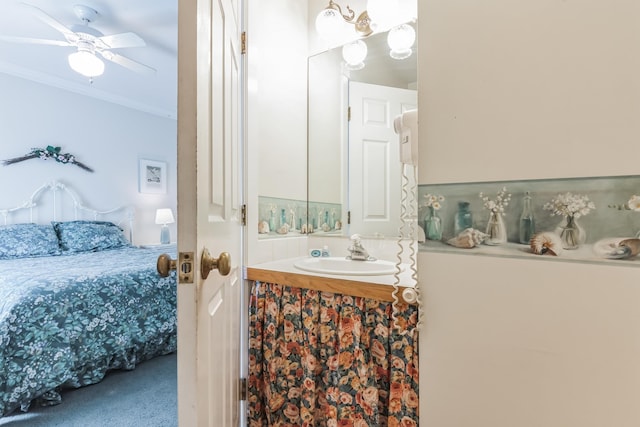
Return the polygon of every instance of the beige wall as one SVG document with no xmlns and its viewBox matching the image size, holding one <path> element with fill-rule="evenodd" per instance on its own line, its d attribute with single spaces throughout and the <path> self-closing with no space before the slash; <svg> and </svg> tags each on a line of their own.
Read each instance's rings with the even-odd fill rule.
<svg viewBox="0 0 640 427">
<path fill-rule="evenodd" d="M 531 1 L 495 0 L 475 1 L 420 0 L 420 183 L 433 183 L 638 174 L 640 122 L 640 3 L 631 0 Z M 440 254 L 422 252 L 419 257 L 420 277 L 427 313 L 421 337 L 421 426 L 433 427 L 623 427 L 640 425 L 640 302 L 639 272 L 635 268 Z"/>
</svg>

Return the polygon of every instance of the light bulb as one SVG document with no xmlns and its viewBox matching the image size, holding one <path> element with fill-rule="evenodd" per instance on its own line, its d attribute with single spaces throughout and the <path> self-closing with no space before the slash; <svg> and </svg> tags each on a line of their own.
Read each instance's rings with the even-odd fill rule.
<svg viewBox="0 0 640 427">
<path fill-rule="evenodd" d="M 91 52 L 84 50 L 80 50 L 73 53 L 68 56 L 68 61 L 71 68 L 75 71 L 87 77 L 95 77 L 103 74 L 105 66 L 103 62 Z"/>
<path fill-rule="evenodd" d="M 398 23 L 402 23 L 411 22 L 417 20 L 418 16 L 418 9 L 417 0 L 399 0 L 399 7 L 401 19 Z"/>
<path fill-rule="evenodd" d="M 339 12 L 332 8 L 326 8 L 321 11 L 316 18 L 315 24 L 317 32 L 325 39 L 330 40 L 334 38 L 341 33 L 344 24 L 343 19 Z"/>
<path fill-rule="evenodd" d="M 409 24 L 403 24 L 390 30 L 387 37 L 387 41 L 390 48 L 390 56 L 395 59 L 405 59 L 411 56 L 412 52 L 412 47 L 415 41 L 415 30 Z"/>
<path fill-rule="evenodd" d="M 392 26 L 398 24 L 399 12 L 399 0 L 367 0 L 367 12 L 377 32 L 386 30 Z"/>
<path fill-rule="evenodd" d="M 366 58 L 368 51 L 367 45 L 361 40 L 357 40 L 353 42 L 348 43 L 343 46 L 342 51 L 343 59 L 345 60 L 347 69 L 352 70 L 359 70 L 364 68 L 364 59 Z"/>
</svg>

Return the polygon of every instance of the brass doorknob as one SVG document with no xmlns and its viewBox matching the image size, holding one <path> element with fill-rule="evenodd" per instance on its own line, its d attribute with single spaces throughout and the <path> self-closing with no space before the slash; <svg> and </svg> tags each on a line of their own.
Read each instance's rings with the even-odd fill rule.
<svg viewBox="0 0 640 427">
<path fill-rule="evenodd" d="M 201 275 L 202 279 L 206 279 L 208 277 L 210 270 L 218 269 L 219 273 L 223 276 L 225 276 L 229 274 L 231 267 L 230 253 L 224 252 L 221 253 L 218 258 L 213 258 L 210 254 L 207 248 L 204 248 L 202 253 L 201 262 Z"/>
<path fill-rule="evenodd" d="M 177 266 L 177 261 L 172 259 L 169 255 L 165 253 L 160 255 L 157 260 L 157 271 L 161 277 L 168 277 L 171 270 L 176 270 Z"/>
</svg>

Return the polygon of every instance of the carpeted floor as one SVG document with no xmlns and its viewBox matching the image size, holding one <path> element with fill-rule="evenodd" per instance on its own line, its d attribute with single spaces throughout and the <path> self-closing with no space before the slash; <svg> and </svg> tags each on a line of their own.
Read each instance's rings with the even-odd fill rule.
<svg viewBox="0 0 640 427">
<path fill-rule="evenodd" d="M 0 426 L 19 427 L 152 427 L 177 427 L 177 402 L 176 353 L 158 357 L 140 364 L 132 371 L 112 371 L 98 384 L 64 392 L 62 404 L 50 407 L 40 407 L 34 406 L 26 413 L 18 411 L 0 419 Z"/>
</svg>

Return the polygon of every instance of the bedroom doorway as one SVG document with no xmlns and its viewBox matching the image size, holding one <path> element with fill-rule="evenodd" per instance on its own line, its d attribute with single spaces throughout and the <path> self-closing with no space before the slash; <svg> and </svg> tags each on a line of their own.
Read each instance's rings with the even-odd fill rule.
<svg viewBox="0 0 640 427">
<path fill-rule="evenodd" d="M 178 200 L 178 417 L 180 426 L 236 426 L 244 423 L 239 403 L 242 348 L 243 327 L 243 289 L 243 232 L 241 207 L 244 199 L 243 176 L 243 57 L 241 51 L 241 36 L 244 1 L 223 0 L 212 2 L 192 0 L 178 0 L 178 35 Z M 206 261 L 204 255 L 207 251 L 216 261 Z"/>
</svg>

